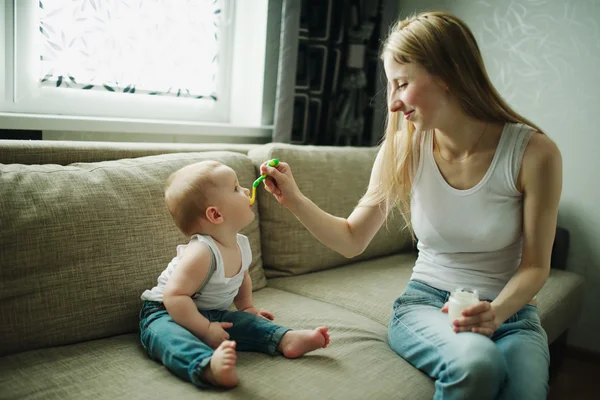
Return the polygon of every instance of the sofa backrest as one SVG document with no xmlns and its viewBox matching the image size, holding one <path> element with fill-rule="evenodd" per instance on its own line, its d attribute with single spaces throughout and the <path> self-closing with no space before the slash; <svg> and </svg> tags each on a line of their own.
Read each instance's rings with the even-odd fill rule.
<svg viewBox="0 0 600 400">
<path fill-rule="evenodd" d="M 378 150 L 374 147 L 367 148 L 347 147 L 302 146 L 273 143 L 251 149 L 248 154 L 255 164 L 257 170 L 265 160 L 277 158 L 290 164 L 295 179 L 301 191 L 317 205 L 333 215 L 346 218 L 350 214 L 366 191 L 373 163 Z M 349 260 L 320 243 L 311 234 L 288 210 L 278 204 L 276 200 L 261 185 L 258 191 L 257 200 L 259 206 L 261 237 L 264 270 L 267 278 L 297 275 L 326 269 L 346 264 Z M 400 215 L 392 214 L 364 252 L 351 261 L 357 261 L 386 255 L 411 249 L 413 244 L 409 231 L 404 229 L 404 222 Z"/>
<path fill-rule="evenodd" d="M 175 254 L 175 246 L 188 241 L 176 228 L 164 204 L 163 193 L 166 178 L 177 169 L 185 165 L 207 159 L 218 160 L 232 167 L 237 173 L 241 184 L 249 187 L 256 177 L 252 161 L 244 154 L 229 152 L 205 152 L 201 153 L 179 153 L 120 160 L 66 165 L 48 164 L 40 165 L 0 164 L 0 241 L 2 248 L 0 254 L 0 355 L 43 347 L 66 344 L 131 332 L 137 329 L 141 293 L 155 285 L 158 276 Z M 266 282 L 262 268 L 259 224 L 257 219 L 241 233 L 248 235 L 253 251 L 253 261 L 250 269 L 255 289 L 265 286 Z M 6 159 L 6 153 L 0 153 L 0 163 Z M 60 157 L 68 160 L 69 149 Z M 40 157 L 49 156 L 42 151 Z"/>
<path fill-rule="evenodd" d="M 7 164 L 53 164 L 66 165 L 78 162 L 93 162 L 114 160 L 170 153 L 189 152 L 224 151 L 230 151 L 245 154 L 251 149 L 259 145 L 249 144 L 234 144 L 212 143 L 193 144 L 183 143 L 145 143 L 107 142 L 35 140 L 0 140 L 0 163 Z"/>
</svg>

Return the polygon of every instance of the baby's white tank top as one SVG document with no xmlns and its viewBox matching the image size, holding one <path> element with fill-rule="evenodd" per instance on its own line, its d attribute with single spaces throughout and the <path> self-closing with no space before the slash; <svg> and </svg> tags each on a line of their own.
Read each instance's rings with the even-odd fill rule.
<svg viewBox="0 0 600 400">
<path fill-rule="evenodd" d="M 190 242 L 186 245 L 181 245 L 177 246 L 177 254 L 158 278 L 157 285 L 150 290 L 146 290 L 141 296 L 141 300 L 146 300 L 162 302 L 163 298 L 164 289 L 168 280 L 177 266 L 185 248 L 193 241 L 199 241 L 208 245 L 214 256 L 216 267 L 210 278 L 192 298 L 194 302 L 199 310 L 225 310 L 229 308 L 238 292 L 244 278 L 245 273 L 248 269 L 252 260 L 252 253 L 248 238 L 240 234 L 237 235 L 237 243 L 240 249 L 242 261 L 240 271 L 234 276 L 229 278 L 225 277 L 225 272 L 223 258 L 214 240 L 209 236 L 196 234 L 191 237 Z"/>
</svg>

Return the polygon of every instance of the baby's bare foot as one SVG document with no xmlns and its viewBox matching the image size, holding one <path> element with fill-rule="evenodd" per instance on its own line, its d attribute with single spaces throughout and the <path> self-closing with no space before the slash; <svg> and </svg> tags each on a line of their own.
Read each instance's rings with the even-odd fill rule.
<svg viewBox="0 0 600 400">
<path fill-rule="evenodd" d="M 235 370 L 236 354 L 235 349 L 236 343 L 233 341 L 223 341 L 213 353 L 209 366 L 205 371 L 204 375 L 205 379 L 216 386 L 227 388 L 231 388 L 237 386 L 238 382 L 237 374 Z"/>
<path fill-rule="evenodd" d="M 308 352 L 321 348 L 326 348 L 330 341 L 330 338 L 327 327 L 319 327 L 314 330 L 292 330 L 285 333 L 280 343 L 279 348 L 280 352 L 287 358 L 297 358 Z"/>
</svg>

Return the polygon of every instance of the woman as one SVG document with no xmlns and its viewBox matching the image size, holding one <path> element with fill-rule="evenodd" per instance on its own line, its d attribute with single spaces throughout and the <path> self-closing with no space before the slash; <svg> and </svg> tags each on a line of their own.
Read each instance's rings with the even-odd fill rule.
<svg viewBox="0 0 600 400">
<path fill-rule="evenodd" d="M 260 171 L 269 175 L 265 188 L 293 213 L 316 238 L 332 249 L 348 257 L 360 255 L 383 224 L 391 207 L 398 206 L 409 227 L 418 239 L 419 254 L 409 284 L 394 304 L 389 329 L 389 344 L 400 356 L 435 379 L 435 398 L 454 399 L 543 399 L 547 398 L 549 354 L 546 335 L 540 324 L 535 298 L 548 276 L 562 182 L 562 161 L 558 148 L 538 127 L 512 110 L 502 99 L 489 80 L 475 39 L 468 27 L 453 15 L 442 12 L 428 12 L 397 22 L 382 47 L 381 54 L 388 82 L 389 111 L 385 136 L 373 168 L 367 192 L 347 220 L 327 214 L 299 192 L 289 166 L 284 161 L 275 168 L 263 165 Z M 472 287 L 479 291 L 481 301 L 465 310 L 451 325 L 446 314 L 450 291 L 458 287 Z"/>
</svg>

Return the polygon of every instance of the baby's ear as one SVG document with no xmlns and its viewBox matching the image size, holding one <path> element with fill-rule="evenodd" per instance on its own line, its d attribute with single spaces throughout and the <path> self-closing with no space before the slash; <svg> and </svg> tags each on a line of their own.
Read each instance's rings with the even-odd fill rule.
<svg viewBox="0 0 600 400">
<path fill-rule="evenodd" d="M 205 213 L 206 217 L 208 221 L 214 224 L 218 224 L 222 222 L 223 222 L 223 218 L 219 211 L 216 207 L 212 206 L 211 206 L 209 207 L 208 207 Z"/>
</svg>

